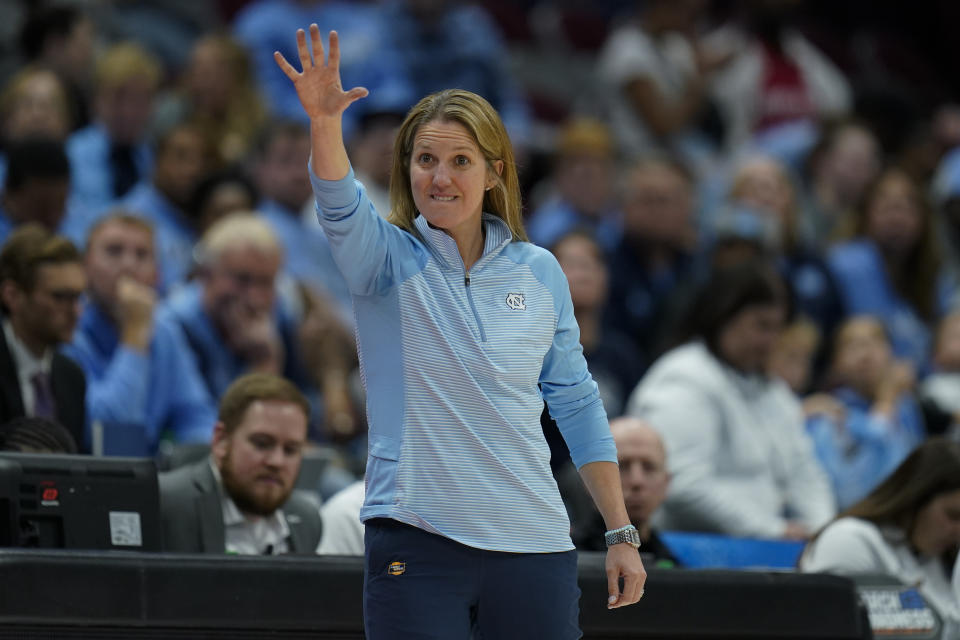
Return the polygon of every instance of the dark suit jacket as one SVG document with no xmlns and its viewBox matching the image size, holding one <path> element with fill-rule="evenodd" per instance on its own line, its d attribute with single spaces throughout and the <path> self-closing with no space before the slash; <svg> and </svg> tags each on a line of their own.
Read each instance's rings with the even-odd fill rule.
<svg viewBox="0 0 960 640">
<path fill-rule="evenodd" d="M 163 549 L 169 551 L 195 553 L 225 553 L 225 532 L 219 486 L 207 458 L 198 462 L 159 475 L 159 482 Z M 321 523 L 318 507 L 301 491 L 295 490 L 281 508 L 286 518 L 290 531 L 288 542 L 292 553 L 303 554 L 314 554 L 320 539 Z"/>
<path fill-rule="evenodd" d="M 83 371 L 74 361 L 55 351 L 51 365 L 51 385 L 56 405 L 58 421 L 72 434 L 81 452 L 88 452 L 88 447 L 85 442 L 85 377 Z M 17 371 L 17 366 L 10 347 L 6 341 L 5 333 L 0 328 L 0 424 L 15 418 L 25 416 L 25 411 Z"/>
</svg>

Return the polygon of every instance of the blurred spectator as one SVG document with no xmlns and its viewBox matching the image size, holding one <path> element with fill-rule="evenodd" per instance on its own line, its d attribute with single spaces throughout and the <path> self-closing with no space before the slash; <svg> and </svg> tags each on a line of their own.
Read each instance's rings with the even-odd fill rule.
<svg viewBox="0 0 960 640">
<path fill-rule="evenodd" d="M 0 451 L 9 451 L 23 453 L 55 453 L 76 454 L 78 450 L 73 437 L 62 425 L 50 419 L 34 416 L 28 417 L 24 416 L 12 419 L 0 425 Z"/>
<path fill-rule="evenodd" d="M 960 271 L 960 149 L 955 149 L 944 156 L 932 181 L 931 189 L 934 202 L 937 207 L 938 221 L 937 229 L 940 240 L 951 269 L 955 271 Z"/>
<path fill-rule="evenodd" d="M 695 0 L 652 0 L 630 4 L 636 7 L 636 15 L 611 32 L 601 51 L 597 69 L 613 132 L 624 156 L 630 161 L 655 151 L 672 152 L 695 164 L 704 153 L 705 139 L 695 130 L 706 108 L 705 84 L 708 75 L 722 64 L 722 58 L 708 57 L 690 36 L 704 4 Z"/>
<path fill-rule="evenodd" d="M 222 218 L 232 213 L 254 211 L 259 200 L 259 195 L 253 182 L 243 171 L 229 167 L 207 174 L 195 187 L 188 210 L 197 227 L 198 232 L 202 235 L 215 223 Z"/>
<path fill-rule="evenodd" d="M 868 314 L 876 316 L 883 322 L 890 337 L 895 355 L 911 362 L 918 372 L 925 373 L 928 367 L 931 338 L 928 324 L 948 309 L 954 296 L 954 279 L 944 267 L 934 233 L 930 211 L 916 185 L 901 171 L 892 169 L 883 173 L 869 189 L 846 242 L 835 247 L 828 253 L 828 261 L 841 293 L 848 314 Z"/>
<path fill-rule="evenodd" d="M 642 357 L 630 339 L 615 330 L 605 328 L 602 323 L 604 310 L 608 297 L 608 280 L 609 276 L 604 253 L 595 239 L 588 232 L 574 231 L 561 237 L 551 249 L 560 265 L 568 281 L 575 316 L 580 332 L 580 341 L 592 377 L 597 382 L 605 410 L 611 415 L 621 415 L 628 395 L 639 380 L 644 368 Z"/>
<path fill-rule="evenodd" d="M 621 415 L 628 395 L 642 375 L 644 364 L 641 354 L 630 339 L 616 330 L 603 325 L 603 312 L 608 296 L 608 270 L 603 252 L 596 240 L 589 232 L 574 230 L 561 237 L 551 249 L 568 281 L 575 316 L 580 332 L 580 343 L 592 377 L 596 383 L 606 412 L 610 415 Z M 545 407 L 541 417 L 541 424 L 551 452 L 551 466 L 570 510 L 584 514 L 587 521 L 597 514 L 592 499 L 583 489 L 581 479 L 570 461 L 569 451 L 557 425 Z"/>
<path fill-rule="evenodd" d="M 4 146 L 12 142 L 30 137 L 45 137 L 64 142 L 70 130 L 72 122 L 68 107 L 65 89 L 57 75 L 50 71 L 39 67 L 25 67 L 9 80 L 0 94 L 0 139 Z"/>
<path fill-rule="evenodd" d="M 767 377 L 765 371 L 776 340 L 788 317 L 791 302 L 787 287 L 771 264 L 751 262 L 716 271 L 706 284 L 683 329 L 689 339 L 656 362 L 632 394 L 627 412 L 646 419 L 660 432 L 666 446 L 672 483 L 663 511 L 662 528 L 714 532 L 738 536 L 801 539 L 821 526 L 836 512 L 828 478 L 818 464 L 804 428 L 801 404 L 783 382 Z"/>
<path fill-rule="evenodd" d="M 904 585 L 917 588 L 927 602 L 950 624 L 960 624 L 960 603 L 951 584 L 951 567 L 955 567 L 960 536 L 960 444 L 933 437 L 915 449 L 889 477 L 866 497 L 843 512 L 810 542 L 800 559 L 800 569 L 809 572 L 824 572 L 848 575 L 867 573 L 893 575 Z"/>
<path fill-rule="evenodd" d="M 844 313 L 842 300 L 832 275 L 818 248 L 802 235 L 801 224 L 802 216 L 793 182 L 782 164 L 773 158 L 765 155 L 753 155 L 743 161 L 734 175 L 729 197 L 732 202 L 749 207 L 758 214 L 772 216 L 779 234 L 774 246 L 777 264 L 792 290 L 797 310 L 814 321 L 821 335 L 831 336 Z"/>
<path fill-rule="evenodd" d="M 613 140 L 609 130 L 602 122 L 585 118 L 571 120 L 565 124 L 557 136 L 552 175 L 547 178 L 551 192 L 544 203 L 534 210 L 527 224 L 527 231 L 532 242 L 547 247 L 552 246 L 563 235 L 574 229 L 589 230 L 606 252 L 613 250 L 621 238 L 622 215 L 616 201 L 616 158 Z"/>
<path fill-rule="evenodd" d="M 305 380 L 299 361 L 302 354 L 297 341 L 295 314 L 287 304 L 289 300 L 278 295 L 277 280 L 283 257 L 282 247 L 268 225 L 254 215 L 239 213 L 222 218 L 208 230 L 199 244 L 201 264 L 197 280 L 179 289 L 168 298 L 157 320 L 158 332 L 170 323 L 183 332 L 211 397 L 220 397 L 234 379 L 246 372 L 259 372 L 282 374 L 300 384 Z"/>
<path fill-rule="evenodd" d="M 610 325 L 634 341 L 647 361 L 652 360 L 660 345 L 665 304 L 678 285 L 692 270 L 696 236 L 694 225 L 694 198 L 692 176 L 679 164 L 663 158 L 650 158 L 635 163 L 624 173 L 622 202 L 623 218 L 623 237 L 610 256 L 610 289 L 606 318 Z"/>
<path fill-rule="evenodd" d="M 621 417 L 610 420 L 610 428 L 617 446 L 621 485 L 630 522 L 638 529 L 642 543 L 641 553 L 652 557 L 655 562 L 654 566 L 664 567 L 675 566 L 678 562 L 664 543 L 659 538 L 653 525 L 653 517 L 665 500 L 670 481 L 665 448 L 659 433 L 643 420 L 632 417 Z M 605 551 L 603 522 L 594 508 L 594 517 L 591 528 L 585 531 L 574 528 L 574 542 L 580 550 Z"/>
<path fill-rule="evenodd" d="M 839 230 L 853 218 L 855 210 L 860 206 L 867 188 L 878 176 L 882 167 L 881 150 L 876 136 L 865 126 L 854 121 L 840 121 L 827 125 L 824 129 L 819 140 L 809 154 L 807 165 L 808 183 L 800 206 L 805 216 L 801 222 L 800 231 L 804 238 L 815 246 L 822 247 L 835 238 Z"/>
<path fill-rule="evenodd" d="M 942 159 L 943 155 L 960 145 L 960 105 L 953 103 L 948 103 L 937 106 L 931 119 L 932 134 L 937 148 L 938 157 Z"/>
<path fill-rule="evenodd" d="M 193 45 L 188 66 L 183 72 L 179 89 L 159 102 L 155 119 L 156 128 L 161 131 L 167 130 L 175 123 L 189 120 L 197 124 L 208 138 L 220 161 L 228 163 L 242 161 L 252 149 L 256 136 L 266 119 L 266 109 L 254 83 L 248 52 L 230 36 L 211 34 L 201 38 Z"/>
<path fill-rule="evenodd" d="M 112 203 L 126 195 L 138 181 L 147 177 L 152 165 L 152 157 L 146 141 L 146 133 L 152 112 L 155 94 L 161 80 L 162 69 L 156 60 L 136 44 L 123 43 L 113 46 L 101 55 L 96 64 L 94 112 L 93 122 L 70 137 L 67 144 L 67 151 L 73 172 L 72 193 L 83 207 L 93 212 L 99 212 Z"/>
<path fill-rule="evenodd" d="M 189 0 L 138 0 L 134 2 L 117 1 L 86 3 L 94 5 L 91 14 L 96 22 L 98 29 L 108 41 L 135 41 L 158 57 L 167 69 L 179 70 L 186 66 L 192 44 L 200 37 L 218 27 L 220 23 L 216 2 Z"/>
<path fill-rule="evenodd" d="M 112 455 L 147 456 L 155 454 L 161 438 L 179 442 L 208 442 L 215 419 L 214 401 L 208 393 L 183 336 L 171 325 L 157 326 L 155 322 L 157 270 L 152 226 L 144 219 L 123 213 L 113 213 L 101 219 L 90 232 L 84 259 L 88 288 L 88 300 L 72 343 L 65 352 L 83 367 L 87 381 L 87 410 L 90 423 L 103 427 L 103 452 Z"/>
<path fill-rule="evenodd" d="M 895 149 L 891 163 L 901 169 L 919 185 L 929 185 L 935 173 L 945 150 L 941 147 L 942 141 L 937 139 L 933 123 L 929 120 L 919 120 L 908 127 L 900 125 L 905 132 L 902 143 Z"/>
<path fill-rule="evenodd" d="M 406 87 L 407 82 L 394 53 L 388 49 L 389 40 L 379 8 L 375 4 L 361 1 L 327 0 L 253 0 L 236 15 L 233 27 L 235 36 L 249 51 L 260 94 L 268 103 L 268 107 L 274 117 L 306 122 L 306 118 L 293 86 L 274 62 L 274 52 L 278 51 L 289 61 L 299 60 L 295 42 L 289 35 L 316 22 L 325 40 L 330 29 L 338 31 L 341 44 L 340 70 L 343 87 L 366 86 L 372 95 L 393 91 L 392 86 Z M 353 109 L 344 112 L 345 138 L 353 130 Z M 391 32 L 399 27 L 395 24 L 389 24 Z"/>
<path fill-rule="evenodd" d="M 302 288 L 303 311 L 297 330 L 298 343 L 307 377 L 311 385 L 320 390 L 323 407 L 322 431 L 316 435 L 321 440 L 341 445 L 346 444 L 361 461 L 366 458 L 366 442 L 360 437 L 365 431 L 366 425 L 364 415 L 365 400 L 360 374 L 356 343 L 351 328 L 342 321 L 340 310 L 324 297 Z"/>
<path fill-rule="evenodd" d="M 953 424 L 960 424 L 960 311 L 955 310 L 943 317 L 937 328 L 933 348 L 933 372 L 922 381 L 922 396 L 941 410 L 951 415 Z"/>
<path fill-rule="evenodd" d="M 830 476 L 839 508 L 845 508 L 860 500 L 884 479 L 925 437 L 923 417 L 914 392 L 915 382 L 912 368 L 907 364 L 894 360 L 883 325 L 875 318 L 868 316 L 856 316 L 844 322 L 838 330 L 833 347 L 832 378 L 837 387 L 831 394 L 843 407 L 842 415 L 815 414 L 808 418 L 807 429 L 813 439 L 818 459 Z"/>
<path fill-rule="evenodd" d="M 8 162 L 0 211 L 0 243 L 18 226 L 30 222 L 39 224 L 50 231 L 59 230 L 66 216 L 66 208 L 71 175 L 70 167 L 62 143 L 46 138 L 28 138 L 7 146 Z"/>
<path fill-rule="evenodd" d="M 151 176 L 134 187 L 122 202 L 123 208 L 149 219 L 155 227 L 161 291 L 168 292 L 186 280 L 194 265 L 194 246 L 200 237 L 198 221 L 191 215 L 191 201 L 198 184 L 215 166 L 215 153 L 201 127 L 193 123 L 179 123 L 158 137 L 155 148 L 155 162 Z"/>
<path fill-rule="evenodd" d="M 313 289 L 331 297 L 339 303 L 342 317 L 352 319 L 352 303 L 346 283 L 332 256 L 327 239 L 315 221 L 306 224 L 301 215 L 305 203 L 312 200 L 312 190 L 307 167 L 311 152 L 309 132 L 305 125 L 292 121 L 278 121 L 270 124 L 261 135 L 254 164 L 254 174 L 261 197 L 257 210 L 273 229 L 285 251 L 285 271 Z"/>
<path fill-rule="evenodd" d="M 227 389 L 220 403 L 219 416 L 213 431 L 211 455 L 208 459 L 159 475 L 163 547 L 165 551 L 246 555 L 313 554 L 321 537 L 321 523 L 316 501 L 295 488 L 306 443 L 309 403 L 293 384 L 277 376 L 266 374 L 251 374 L 238 379 Z"/>
<path fill-rule="evenodd" d="M 71 126 L 84 127 L 90 122 L 90 101 L 94 55 L 95 31 L 94 24 L 79 7 L 60 3 L 48 3 L 38 2 L 33 5 L 20 32 L 20 46 L 25 62 L 50 69 L 57 74 L 65 87 L 68 113 L 68 122 Z"/>
<path fill-rule="evenodd" d="M 0 184 L 5 184 L 8 167 L 10 147 L 20 142 L 33 139 L 42 139 L 60 143 L 61 149 L 53 154 L 52 165 L 59 166 L 58 158 L 64 154 L 62 147 L 71 128 L 71 120 L 64 85 L 56 74 L 46 69 L 30 66 L 22 69 L 9 80 L 0 94 Z M 2 242 L 4 224 L 0 221 L 0 242 Z"/>
<path fill-rule="evenodd" d="M 702 255 L 691 261 L 682 278 L 678 280 L 663 298 L 651 344 L 654 357 L 678 344 L 678 334 L 691 314 L 700 294 L 716 270 L 729 268 L 758 261 L 774 261 L 780 234 L 779 224 L 772 216 L 760 214 L 749 207 L 732 203 L 723 206 L 713 213 L 709 228 L 701 233 L 707 238 Z"/>
<path fill-rule="evenodd" d="M 35 416 L 55 420 L 67 428 L 77 443 L 85 443 L 85 379 L 80 367 L 57 350 L 59 345 L 70 341 L 80 314 L 80 300 L 85 287 L 85 277 L 79 252 L 65 237 L 53 235 L 38 225 L 27 224 L 14 231 L 0 250 L 0 308 L 2 312 L 2 339 L 0 345 L 0 423 L 22 416 Z"/>
<path fill-rule="evenodd" d="M 386 217 L 390 210 L 389 187 L 394 141 L 400 125 L 403 121 L 406 111 L 397 104 L 383 104 L 379 106 L 373 106 L 365 101 L 350 107 L 363 106 L 359 119 L 357 130 L 349 144 L 349 155 L 356 177 L 365 187 L 371 202 L 381 216 Z M 311 198 L 307 208 L 311 223 L 316 224 L 315 204 Z"/>
<path fill-rule="evenodd" d="M 359 517 L 365 494 L 365 481 L 359 480 L 339 491 L 323 504 L 320 510 L 323 528 L 323 533 L 316 552 L 319 555 L 349 555 L 360 556 L 364 555 L 364 540 L 365 528 Z"/>
<path fill-rule="evenodd" d="M 254 173 L 262 199 L 258 209 L 269 218 L 275 212 L 282 212 L 288 219 L 299 220 L 299 215 L 304 203 L 310 199 L 312 192 L 306 164 L 310 156 L 310 141 L 308 128 L 299 122 L 289 121 L 274 121 L 262 132 L 258 142 L 254 164 Z"/>
<path fill-rule="evenodd" d="M 637 528 L 646 553 L 652 553 L 660 560 L 667 560 L 676 563 L 669 550 L 658 539 L 652 525 L 653 517 L 665 500 L 670 480 L 664 444 L 658 432 L 643 420 L 629 417 L 622 417 L 611 421 L 610 428 L 617 446 L 621 480 L 624 498 L 630 520 Z"/>
<path fill-rule="evenodd" d="M 713 78 L 711 93 L 717 101 L 725 124 L 728 149 L 737 151 L 756 136 L 768 136 L 774 131 L 787 132 L 788 128 L 800 124 L 813 125 L 824 118 L 845 115 L 851 107 L 852 97 L 850 87 L 839 69 L 815 46 L 796 29 L 795 13 L 800 6 L 800 0 L 747 0 L 743 5 L 744 24 L 740 25 L 729 24 L 710 35 L 707 41 L 709 50 L 735 55 L 730 63 Z"/>
<path fill-rule="evenodd" d="M 799 398 L 809 390 L 812 379 L 813 360 L 821 341 L 819 332 L 816 326 L 806 318 L 798 317 L 783 329 L 773 345 L 767 367 L 767 373 L 784 381 Z"/>
<path fill-rule="evenodd" d="M 385 73 L 389 72 L 384 59 L 392 56 L 409 87 L 389 89 L 411 95 L 413 103 L 430 93 L 454 87 L 469 90 L 486 98 L 499 113 L 508 131 L 516 152 L 521 154 L 531 135 L 530 115 L 525 97 L 514 79 L 509 64 L 508 50 L 498 27 L 488 12 L 481 5 L 447 0 L 386 0 L 380 6 L 383 34 L 372 63 Z M 344 86 L 354 86 L 345 79 Z M 374 87 L 366 86 L 374 93 Z"/>
</svg>

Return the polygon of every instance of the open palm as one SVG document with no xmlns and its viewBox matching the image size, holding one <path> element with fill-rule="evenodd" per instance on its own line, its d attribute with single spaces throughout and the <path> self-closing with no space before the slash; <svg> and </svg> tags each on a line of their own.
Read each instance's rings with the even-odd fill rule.
<svg viewBox="0 0 960 640">
<path fill-rule="evenodd" d="M 331 31 L 329 35 L 329 52 L 325 59 L 323 46 L 318 26 L 312 23 L 309 28 L 313 55 L 307 45 L 305 32 L 300 28 L 296 34 L 298 52 L 303 72 L 298 72 L 283 56 L 279 51 L 274 53 L 275 60 L 280 68 L 293 82 L 302 106 L 310 118 L 337 117 L 353 102 L 368 95 L 368 91 L 362 87 L 356 87 L 345 92 L 342 87 L 339 70 L 340 54 L 337 32 Z"/>
</svg>

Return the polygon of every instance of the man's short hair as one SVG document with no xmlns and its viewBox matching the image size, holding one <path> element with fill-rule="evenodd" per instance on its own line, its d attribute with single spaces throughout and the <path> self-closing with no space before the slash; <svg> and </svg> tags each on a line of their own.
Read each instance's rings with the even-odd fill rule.
<svg viewBox="0 0 960 640">
<path fill-rule="evenodd" d="M 607 157 L 613 157 L 615 153 L 615 145 L 613 137 L 608 126 L 601 121 L 593 118 L 579 117 L 570 120 L 564 124 L 558 132 L 555 147 L 555 154 L 559 157 L 566 157 L 580 155 L 591 155 Z"/>
<path fill-rule="evenodd" d="M 20 416 L 0 425 L 0 451 L 10 451 L 30 453 L 54 453 L 75 454 L 79 451 L 72 435 L 65 427 L 58 423 L 45 418 L 33 416 L 32 417 Z"/>
<path fill-rule="evenodd" d="M 261 218 L 251 212 L 238 212 L 227 215 L 215 222 L 204 234 L 199 244 L 199 257 L 202 264 L 206 266 L 217 263 L 224 252 L 237 247 L 246 247 L 255 249 L 261 252 L 283 256 L 283 248 L 270 225 Z"/>
<path fill-rule="evenodd" d="M 310 405 L 303 393 L 290 381 L 277 375 L 264 373 L 252 373 L 237 378 L 226 390 L 220 401 L 218 420 L 223 423 L 226 436 L 232 434 L 243 420 L 246 411 L 255 401 L 276 401 L 296 404 L 308 419 L 310 415 Z"/>
<path fill-rule="evenodd" d="M 89 249 L 93 240 L 103 228 L 110 224 L 118 224 L 133 227 L 146 233 L 150 238 L 151 245 L 153 245 L 155 240 L 155 232 L 154 227 L 150 221 L 143 217 L 134 214 L 122 209 L 116 209 L 99 219 L 90 229 L 86 238 L 86 248 Z"/>
<path fill-rule="evenodd" d="M 33 291 L 40 268 L 49 264 L 77 263 L 81 262 L 80 253 L 70 240 L 63 236 L 52 233 L 36 223 L 28 223 L 17 228 L 10 235 L 0 251 L 0 283 L 10 280 L 25 292 Z"/>
<path fill-rule="evenodd" d="M 70 177 L 70 167 L 63 143 L 49 138 L 41 137 L 32 137 L 10 143 L 7 149 L 8 165 L 4 188 L 8 192 L 15 192 L 31 179 L 62 179 L 68 181 Z"/>
<path fill-rule="evenodd" d="M 185 132 L 200 142 L 203 148 L 203 153 L 208 159 L 216 157 L 217 151 L 208 130 L 195 120 L 178 120 L 158 129 L 154 134 L 153 141 L 153 149 L 154 157 L 158 158 L 164 154 L 175 135 Z"/>
<path fill-rule="evenodd" d="M 85 14 L 78 8 L 60 5 L 43 7 L 40 3 L 36 3 L 41 7 L 32 9 L 22 27 L 19 36 L 19 44 L 21 52 L 28 61 L 34 60 L 43 54 L 48 42 L 54 38 L 67 38 L 78 24 L 85 19 Z"/>
<path fill-rule="evenodd" d="M 257 189 L 252 180 L 242 171 L 232 166 L 206 174 L 196 185 L 192 193 L 188 211 L 195 219 L 199 219 L 214 193 L 222 186 L 230 185 L 235 186 L 244 191 L 251 203 L 257 203 L 260 199 Z"/>
<path fill-rule="evenodd" d="M 265 158 L 269 152 L 271 147 L 275 141 L 283 138 L 292 139 L 309 138 L 309 129 L 302 123 L 296 120 L 284 119 L 280 119 L 267 124 L 259 133 L 255 142 L 255 154 L 257 158 L 261 160 Z"/>
<path fill-rule="evenodd" d="M 136 78 L 145 79 L 154 88 L 159 87 L 162 77 L 162 65 L 156 58 L 145 49 L 132 42 L 121 42 L 108 49 L 96 62 L 95 75 L 95 83 L 99 89 L 112 89 L 120 86 Z"/>
</svg>

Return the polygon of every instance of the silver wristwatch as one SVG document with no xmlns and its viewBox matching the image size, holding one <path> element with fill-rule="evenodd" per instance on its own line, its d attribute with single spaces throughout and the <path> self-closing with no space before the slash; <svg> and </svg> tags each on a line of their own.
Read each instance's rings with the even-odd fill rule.
<svg viewBox="0 0 960 640">
<path fill-rule="evenodd" d="M 632 525 L 627 525 L 620 528 L 605 532 L 605 541 L 608 548 L 616 544 L 625 543 L 629 544 L 635 548 L 639 548 L 641 543 L 638 530 Z"/>
</svg>

